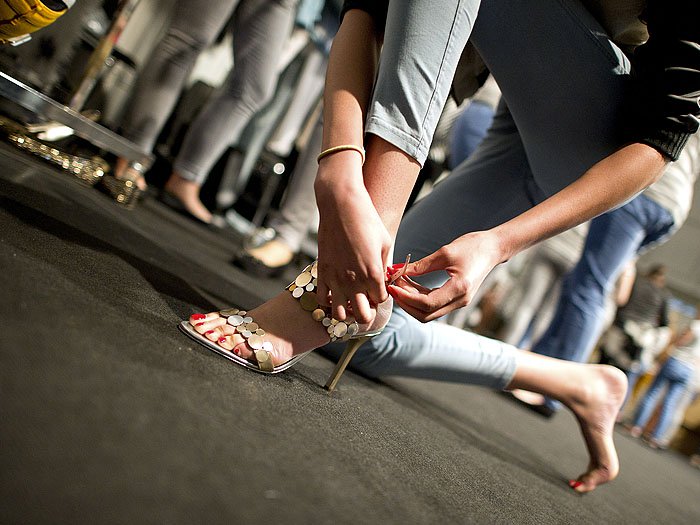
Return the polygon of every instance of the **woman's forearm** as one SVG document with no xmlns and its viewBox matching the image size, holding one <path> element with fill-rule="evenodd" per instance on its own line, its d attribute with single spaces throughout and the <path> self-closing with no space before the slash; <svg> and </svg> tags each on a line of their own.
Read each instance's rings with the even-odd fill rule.
<svg viewBox="0 0 700 525">
<path fill-rule="evenodd" d="M 364 121 L 372 90 L 379 56 L 380 36 L 371 15 L 359 10 L 350 10 L 344 17 L 343 22 L 333 43 L 328 64 L 324 94 L 324 120 L 322 149 L 347 144 L 362 146 L 364 142 Z"/>
<path fill-rule="evenodd" d="M 501 249 L 501 262 L 507 260 L 517 253 L 538 242 L 584 222 L 617 206 L 646 188 L 660 177 L 667 163 L 666 159 L 655 149 L 644 144 L 636 143 L 625 147 L 599 162 L 573 183 L 538 205 L 492 230 L 497 235 Z"/>
<path fill-rule="evenodd" d="M 358 162 L 359 156 L 354 150 L 340 152 L 324 158 L 317 179 L 316 188 L 320 208 L 324 202 L 331 206 L 344 206 L 343 199 L 353 199 L 360 182 L 364 182 L 364 186 L 389 233 L 394 236 L 420 167 L 414 159 L 393 145 L 374 135 L 364 138 L 364 124 L 375 78 L 381 41 L 381 32 L 370 15 L 360 10 L 350 10 L 345 16 L 340 30 L 334 41 L 329 61 L 324 96 L 324 120 L 323 149 L 346 144 L 361 145 L 366 141 L 367 159 L 363 175 L 359 170 L 342 169 Z M 362 176 L 362 181 L 355 178 Z"/>
</svg>

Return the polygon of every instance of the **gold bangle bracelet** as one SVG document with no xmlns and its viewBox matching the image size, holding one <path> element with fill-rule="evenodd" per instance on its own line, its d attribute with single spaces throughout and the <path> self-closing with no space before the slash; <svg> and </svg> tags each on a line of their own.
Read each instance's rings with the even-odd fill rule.
<svg viewBox="0 0 700 525">
<path fill-rule="evenodd" d="M 364 148 L 356 145 L 349 144 L 347 145 L 341 145 L 329 148 L 323 151 L 319 154 L 316 161 L 320 163 L 323 158 L 332 154 L 342 151 L 357 151 L 361 156 L 362 165 L 365 161 L 365 152 Z"/>
</svg>

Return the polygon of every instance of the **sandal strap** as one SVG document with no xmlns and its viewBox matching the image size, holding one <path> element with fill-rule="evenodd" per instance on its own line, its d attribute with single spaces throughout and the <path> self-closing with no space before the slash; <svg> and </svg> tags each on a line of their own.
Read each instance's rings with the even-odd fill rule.
<svg viewBox="0 0 700 525">
<path fill-rule="evenodd" d="M 248 315 L 246 311 L 233 308 L 218 311 L 220 316 L 226 318 L 229 325 L 234 328 L 235 332 L 244 338 L 247 345 L 255 355 L 258 366 L 262 371 L 272 372 L 274 368 L 272 357 L 272 344 L 264 339 L 265 331 Z"/>
<path fill-rule="evenodd" d="M 340 340 L 345 341 L 357 335 L 359 331 L 359 324 L 353 319 L 349 319 L 345 321 L 340 321 L 332 317 L 330 309 L 319 305 L 316 292 L 317 286 L 317 261 L 314 262 L 305 268 L 287 288 L 291 293 L 293 297 L 299 301 L 302 308 L 306 311 L 310 312 L 313 319 L 326 327 L 331 343 Z"/>
</svg>

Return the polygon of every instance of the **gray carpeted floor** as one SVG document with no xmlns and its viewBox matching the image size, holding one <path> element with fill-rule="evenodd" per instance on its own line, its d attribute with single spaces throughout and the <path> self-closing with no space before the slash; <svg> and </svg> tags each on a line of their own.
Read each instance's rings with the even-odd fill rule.
<svg viewBox="0 0 700 525">
<path fill-rule="evenodd" d="M 700 523 L 700 473 L 678 455 L 653 451 L 621 434 L 616 435 L 623 472 L 615 482 L 583 498 L 572 493 L 565 482 L 585 468 L 586 456 L 574 419 L 566 412 L 547 422 L 488 389 L 403 379 L 380 384 L 347 372 L 332 396 L 321 388 L 333 364 L 315 353 L 288 373 L 269 378 L 241 369 L 189 340 L 175 329 L 178 321 L 193 311 L 233 304 L 250 307 L 276 292 L 284 281 L 258 281 L 243 274 L 228 263 L 237 248 L 237 239 L 199 226 L 150 200 L 131 212 L 119 208 L 105 196 L 8 147 L 0 147 L 0 217 L 0 523 Z"/>
</svg>

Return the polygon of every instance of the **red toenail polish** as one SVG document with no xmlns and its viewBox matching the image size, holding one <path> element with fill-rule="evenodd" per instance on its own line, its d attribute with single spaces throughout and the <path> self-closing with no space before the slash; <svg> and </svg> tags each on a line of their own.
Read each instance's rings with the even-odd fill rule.
<svg viewBox="0 0 700 525">
<path fill-rule="evenodd" d="M 202 325 L 206 323 L 203 322 L 199 322 L 201 323 L 197 323 L 196 322 L 195 327 L 203 326 Z"/>
<path fill-rule="evenodd" d="M 226 343 L 227 340 L 226 337 L 222 337 L 217 341 L 221 344 Z"/>
<path fill-rule="evenodd" d="M 216 332 L 214 330 L 210 330 L 204 333 L 205 336 L 210 335 Z"/>
<path fill-rule="evenodd" d="M 197 313 L 198 314 L 194 314 L 190 317 L 194 320 L 199 320 L 207 318 L 205 314 Z"/>
<path fill-rule="evenodd" d="M 575 481 L 570 485 L 571 487 L 571 488 L 575 489 L 583 485 L 583 482 L 581 481 Z"/>
</svg>

